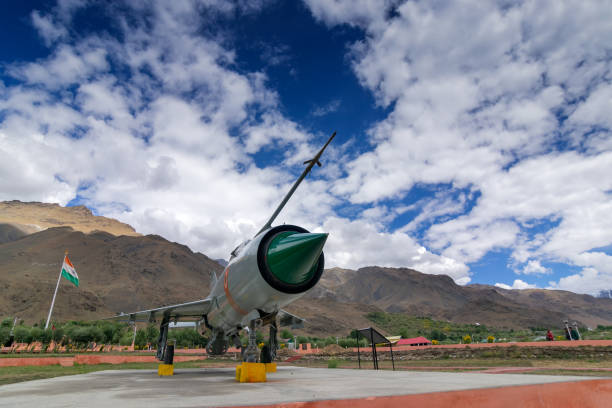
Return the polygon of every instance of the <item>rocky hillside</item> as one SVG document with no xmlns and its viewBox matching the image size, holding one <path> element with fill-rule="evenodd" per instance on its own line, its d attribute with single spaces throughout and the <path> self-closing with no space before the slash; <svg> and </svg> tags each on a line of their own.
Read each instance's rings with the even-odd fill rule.
<svg viewBox="0 0 612 408">
<path fill-rule="evenodd" d="M 192 252 L 188 247 L 170 242 L 158 236 L 115 236 L 106 232 L 95 232 L 87 234 L 68 227 L 54 227 L 0 245 L 0 315 L 13 315 L 32 321 L 37 321 L 46 317 L 60 269 L 64 251 L 69 248 L 69 255 L 79 274 L 80 284 L 79 289 L 62 279 L 53 316 L 59 319 L 93 319 L 109 317 L 120 311 L 129 311 L 172 303 L 204 298 L 208 293 L 209 273 L 221 270 L 221 266 L 204 255 Z"/>
<path fill-rule="evenodd" d="M 0 218 L 5 222 L 0 225 L 0 317 L 15 315 L 32 322 L 44 319 L 48 310 L 64 252 L 67 248 L 80 276 L 80 287 L 76 288 L 66 281 L 62 281 L 54 312 L 56 319 L 93 319 L 109 317 L 120 311 L 129 311 L 204 298 L 208 294 L 210 273 L 222 271 L 222 266 L 202 254 L 193 252 L 187 247 L 154 235 L 140 236 L 129 226 L 107 218 L 94 216 L 84 207 L 63 208 L 55 205 L 10 202 L 1 204 Z M 325 271 L 319 284 L 307 295 L 290 306 L 287 310 L 309 320 L 303 333 L 317 336 L 344 335 L 356 327 L 366 327 L 371 324 L 365 317 L 369 312 L 378 311 L 399 312 L 462 323 L 479 323 L 494 326 L 515 328 L 541 326 L 558 327 L 566 317 L 592 327 L 597 324 L 612 325 L 612 299 L 599 298 L 562 291 L 536 290 L 506 290 L 486 285 L 457 286 L 449 276 L 423 274 L 417 271 L 401 268 L 366 267 L 356 270 L 333 268 Z"/>
<path fill-rule="evenodd" d="M 357 302 L 376 307 L 388 312 L 402 312 L 417 316 L 424 316 L 461 323 L 478 323 L 501 327 L 558 327 L 565 318 L 590 326 L 599 324 L 612 325 L 612 299 L 605 299 L 563 291 L 535 289 L 521 290 L 507 290 L 488 285 L 478 285 L 458 286 L 450 277 L 443 275 L 428 275 L 406 268 L 365 267 L 356 271 L 334 268 L 326 271 L 320 283 L 308 296 L 314 299 L 331 299 L 341 302 Z"/>
<path fill-rule="evenodd" d="M 84 206 L 62 207 L 57 204 L 52 204 L 36 202 L 24 202 L 13 200 L 0 202 L 0 242 L 2 242 L 3 230 L 8 226 L 19 230 L 25 234 L 36 232 L 49 228 L 63 226 L 68 226 L 77 231 L 88 233 L 95 231 L 103 231 L 115 235 L 121 235 L 136 236 L 140 235 L 129 225 L 110 218 L 99 216 L 94 216 L 90 210 Z"/>
</svg>

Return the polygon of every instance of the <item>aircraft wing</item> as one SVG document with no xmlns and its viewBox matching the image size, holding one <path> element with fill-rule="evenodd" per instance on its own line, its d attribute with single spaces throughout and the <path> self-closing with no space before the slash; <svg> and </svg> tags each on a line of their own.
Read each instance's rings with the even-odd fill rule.
<svg viewBox="0 0 612 408">
<path fill-rule="evenodd" d="M 278 314 L 280 326 L 291 326 L 292 329 L 296 329 L 303 328 L 304 323 L 305 319 L 301 318 L 290 313 L 284 310 L 279 310 Z"/>
<path fill-rule="evenodd" d="M 166 317 L 173 321 L 199 321 L 209 312 L 211 304 L 210 298 L 179 304 L 167 306 L 146 310 L 129 313 L 121 313 L 109 319 L 117 321 L 142 322 L 155 322 Z"/>
</svg>

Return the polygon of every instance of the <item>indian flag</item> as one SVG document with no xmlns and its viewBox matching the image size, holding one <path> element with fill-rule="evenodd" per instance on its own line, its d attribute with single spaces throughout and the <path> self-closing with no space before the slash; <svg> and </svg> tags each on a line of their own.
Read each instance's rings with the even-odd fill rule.
<svg viewBox="0 0 612 408">
<path fill-rule="evenodd" d="M 77 287 L 79 286 L 79 279 L 75 269 L 68 257 L 67 255 L 66 255 L 63 262 L 61 274 L 65 278 L 71 282 Z"/>
</svg>

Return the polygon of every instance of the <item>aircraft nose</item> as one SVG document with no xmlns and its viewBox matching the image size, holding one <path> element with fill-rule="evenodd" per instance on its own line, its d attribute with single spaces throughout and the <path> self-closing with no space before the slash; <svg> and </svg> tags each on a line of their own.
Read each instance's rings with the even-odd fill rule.
<svg viewBox="0 0 612 408">
<path fill-rule="evenodd" d="M 285 283 L 293 285 L 298 285 L 309 281 L 316 272 L 318 260 L 328 236 L 328 233 L 296 233 L 292 231 L 281 232 L 275 237 L 274 237 L 268 247 L 266 259 L 269 270 L 273 273 L 275 277 Z"/>
</svg>

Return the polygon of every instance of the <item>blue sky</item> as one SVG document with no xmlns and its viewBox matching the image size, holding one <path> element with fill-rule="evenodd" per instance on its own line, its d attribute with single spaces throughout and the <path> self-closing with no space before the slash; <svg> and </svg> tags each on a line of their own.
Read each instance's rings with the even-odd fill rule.
<svg viewBox="0 0 612 408">
<path fill-rule="evenodd" d="M 606 2 L 565 1 L 436 2 L 343 0 L 176 1 L 102 2 L 79 0 L 13 3 L 4 6 L 0 20 L 3 42 L 0 52 L 0 198 L 88 205 L 97 214 L 118 218 L 142 232 L 158 234 L 215 258 L 227 258 L 227 251 L 259 229 L 308 160 L 335 129 L 339 134 L 323 158 L 324 167 L 316 168 L 277 220 L 331 233 L 326 250 L 327 266 L 351 268 L 373 265 L 413 268 L 426 273 L 450 275 L 458 284 L 485 283 L 507 288 L 554 288 L 594 294 L 612 287 L 612 73 L 612 11 Z"/>
</svg>

